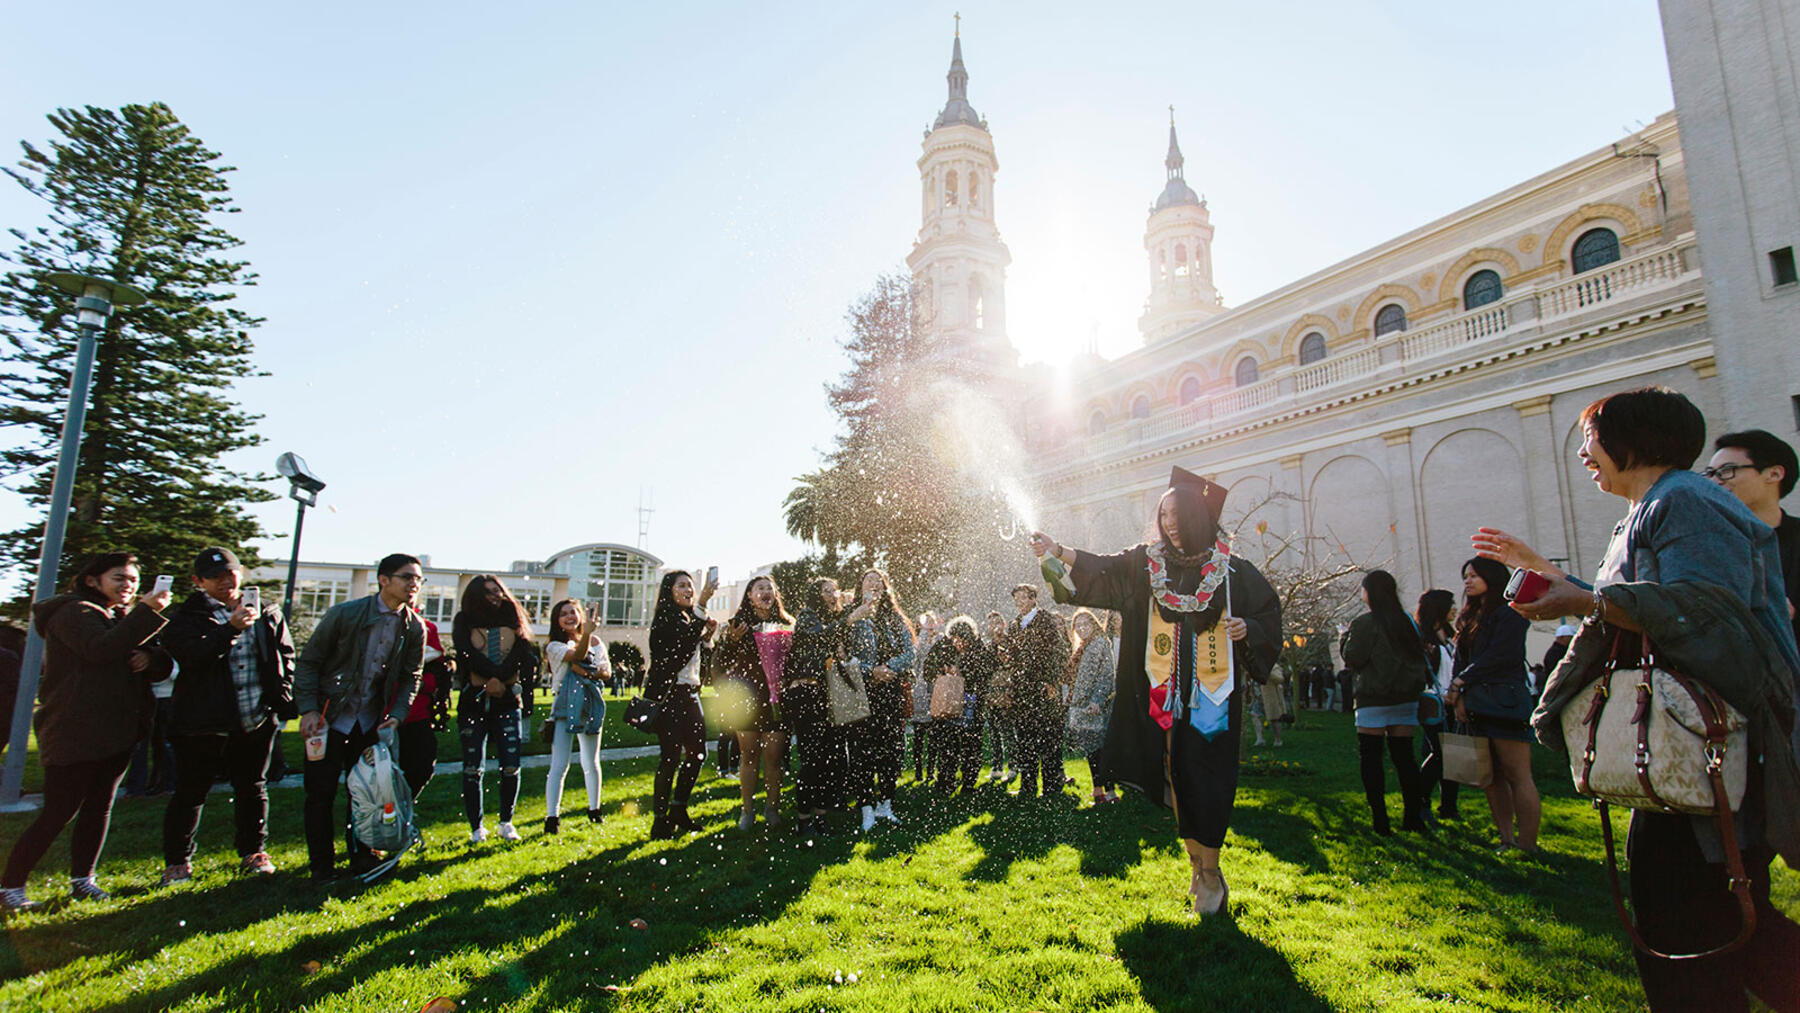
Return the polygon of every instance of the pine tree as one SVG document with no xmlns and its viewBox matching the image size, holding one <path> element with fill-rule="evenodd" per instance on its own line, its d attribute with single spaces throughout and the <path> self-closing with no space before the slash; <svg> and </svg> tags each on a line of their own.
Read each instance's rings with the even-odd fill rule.
<svg viewBox="0 0 1800 1013">
<path fill-rule="evenodd" d="M 115 310 L 99 340 L 62 565 L 98 550 L 123 547 L 139 554 L 145 572 L 185 573 L 198 549 L 214 543 L 234 547 L 248 566 L 257 562 L 248 543 L 264 533 L 244 508 L 274 496 L 251 483 L 265 479 L 232 471 L 221 462 L 226 454 L 262 443 L 253 426 L 260 416 L 246 413 L 230 398 L 233 381 L 255 375 L 249 331 L 262 322 L 234 305 L 237 288 L 256 282 L 247 263 L 228 254 L 242 244 L 219 221 L 238 210 L 229 196 L 225 166 L 161 103 L 58 111 L 47 118 L 58 134 L 42 149 L 22 141 L 23 158 L 7 175 L 48 206 L 48 225 L 9 231 L 16 241 L 0 284 L 0 353 L 8 367 L 0 378 L 0 420 L 13 444 L 0 455 L 5 475 L 35 508 L 47 509 L 77 340 L 73 299 L 41 280 L 45 271 L 74 270 L 131 284 L 148 294 L 145 304 Z M 0 534 L 0 571 L 30 574 L 41 552 L 42 524 Z"/>
</svg>

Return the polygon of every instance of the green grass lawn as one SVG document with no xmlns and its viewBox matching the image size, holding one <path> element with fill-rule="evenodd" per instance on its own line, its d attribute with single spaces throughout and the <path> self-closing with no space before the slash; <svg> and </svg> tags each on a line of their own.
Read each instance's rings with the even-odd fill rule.
<svg viewBox="0 0 1800 1013">
<path fill-rule="evenodd" d="M 681 842 L 647 841 L 651 759 L 608 765 L 606 825 L 571 822 L 559 837 L 541 836 L 543 772 L 529 771 L 520 811 L 523 843 L 467 846 L 454 776 L 431 784 L 420 808 L 429 843 L 389 880 L 365 891 L 316 892 L 305 877 L 298 790 L 275 793 L 271 853 L 283 872 L 268 882 L 234 878 L 229 805 L 217 794 L 206 815 L 193 884 L 157 890 L 159 802 L 121 801 L 101 872 L 117 899 L 11 918 L 0 958 L 0 1010 L 415 1010 L 440 993 L 482 1010 L 1408 1010 L 1412 1009 L 1615 1010 L 1642 1006 L 1628 947 L 1611 911 L 1594 815 L 1547 752 L 1537 768 L 1547 798 L 1543 856 L 1497 855 L 1480 793 L 1465 793 L 1465 820 L 1430 839 L 1369 834 L 1348 716 L 1303 713 L 1282 751 L 1259 751 L 1245 778 L 1225 859 L 1235 918 L 1197 921 L 1183 911 L 1188 877 L 1168 813 L 1132 798 L 1110 807 L 1022 804 L 994 792 L 964 802 L 910 787 L 896 805 L 906 824 L 865 838 L 843 832 L 806 842 L 781 829 L 735 830 L 736 786 L 705 776 L 695 802 L 709 832 Z M 33 878 L 33 894 L 47 900 L 65 890 L 65 841 Z M 1800 911 L 1800 877 L 1782 870 L 1775 881 L 1779 906 Z M 0 839 L 13 840 L 26 818 L 0 817 Z M 576 774 L 564 807 L 585 805 Z M 1069 763 L 1086 793 L 1085 764 Z"/>
</svg>

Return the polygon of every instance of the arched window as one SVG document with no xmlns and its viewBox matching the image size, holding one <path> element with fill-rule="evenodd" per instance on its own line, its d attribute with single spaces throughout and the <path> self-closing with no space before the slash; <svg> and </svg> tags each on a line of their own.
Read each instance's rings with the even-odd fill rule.
<svg viewBox="0 0 1800 1013">
<path fill-rule="evenodd" d="M 1246 356 L 1237 363 L 1234 374 L 1236 386 L 1243 387 L 1256 383 L 1259 378 L 1258 365 L 1254 357 Z"/>
<path fill-rule="evenodd" d="M 1097 435 L 1101 433 L 1105 430 L 1107 420 L 1104 412 L 1100 410 L 1095 410 L 1090 416 L 1088 423 L 1088 431 L 1089 435 Z"/>
<path fill-rule="evenodd" d="M 1299 348 L 1299 365 L 1305 366 L 1323 359 L 1327 354 L 1327 344 L 1323 334 L 1319 332 L 1313 332 L 1308 334 L 1303 338 Z"/>
<path fill-rule="evenodd" d="M 971 171 L 967 179 L 969 206 L 973 209 L 980 209 L 979 178 L 977 174 Z"/>
<path fill-rule="evenodd" d="M 981 277 L 977 275 L 970 277 L 969 287 L 970 291 L 970 314 L 974 328 L 979 331 L 985 329 L 985 307 L 984 290 Z"/>
<path fill-rule="evenodd" d="M 1144 419 L 1149 417 L 1151 405 L 1148 396 L 1140 394 L 1132 401 L 1130 412 L 1131 419 Z"/>
<path fill-rule="evenodd" d="M 1463 286 L 1463 309 L 1469 310 L 1498 301 L 1502 295 L 1502 285 L 1499 275 L 1493 270 L 1484 269 L 1470 276 Z"/>
<path fill-rule="evenodd" d="M 1157 263 L 1158 275 L 1160 280 L 1166 282 L 1169 276 L 1169 272 L 1166 251 L 1159 250 L 1157 254 Z"/>
<path fill-rule="evenodd" d="M 1602 227 L 1590 230 L 1578 238 L 1572 247 L 1571 256 L 1572 271 L 1577 274 L 1618 261 L 1621 255 L 1617 235 L 1610 229 Z"/>
<path fill-rule="evenodd" d="M 1374 336 L 1380 336 L 1390 332 L 1406 330 L 1407 324 L 1405 310 L 1402 305 L 1396 303 L 1385 306 L 1376 314 L 1374 328 Z"/>
<path fill-rule="evenodd" d="M 1181 406 L 1186 406 L 1199 400 L 1201 393 L 1201 382 L 1199 378 L 1190 376 L 1183 381 L 1179 388 L 1178 401 Z"/>
<path fill-rule="evenodd" d="M 1191 271 L 1185 244 L 1177 244 L 1174 251 L 1175 273 L 1176 277 L 1187 277 Z"/>
<path fill-rule="evenodd" d="M 946 179 L 944 203 L 946 207 L 955 207 L 958 203 L 958 176 L 956 171 L 953 169 L 948 172 Z"/>
</svg>

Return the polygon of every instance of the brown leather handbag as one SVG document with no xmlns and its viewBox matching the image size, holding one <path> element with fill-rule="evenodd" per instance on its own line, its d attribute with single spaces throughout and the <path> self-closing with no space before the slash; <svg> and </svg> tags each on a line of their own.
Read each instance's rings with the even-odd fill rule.
<svg viewBox="0 0 1800 1013">
<path fill-rule="evenodd" d="M 1664 959 L 1692 959 L 1729 952 L 1743 946 L 1755 930 L 1756 916 L 1737 841 L 1733 812 L 1741 805 L 1749 776 L 1747 722 L 1709 686 L 1659 663 L 1647 649 L 1639 665 L 1624 665 L 1624 636 L 1617 637 L 1603 673 L 1567 704 L 1560 716 L 1576 791 L 1593 799 L 1600 815 L 1616 912 L 1637 947 Z M 1616 805 L 1659 812 L 1713 817 L 1723 846 L 1732 890 L 1741 910 L 1741 928 L 1735 940 L 1701 953 L 1669 954 L 1655 950 L 1643 940 L 1625 907 L 1618 874 L 1609 806 Z"/>
</svg>

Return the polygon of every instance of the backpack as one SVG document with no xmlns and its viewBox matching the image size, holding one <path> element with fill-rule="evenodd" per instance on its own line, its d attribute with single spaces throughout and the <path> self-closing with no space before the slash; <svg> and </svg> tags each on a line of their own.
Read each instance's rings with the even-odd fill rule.
<svg viewBox="0 0 1800 1013">
<path fill-rule="evenodd" d="M 376 851 L 384 853 L 385 860 L 360 877 L 367 884 L 395 868 L 400 854 L 421 840 L 415 821 L 411 793 L 404 776 L 393 758 L 397 750 L 397 736 L 394 728 L 380 731 L 377 741 L 365 750 L 349 772 L 347 779 L 351 825 L 358 841 Z"/>
</svg>

